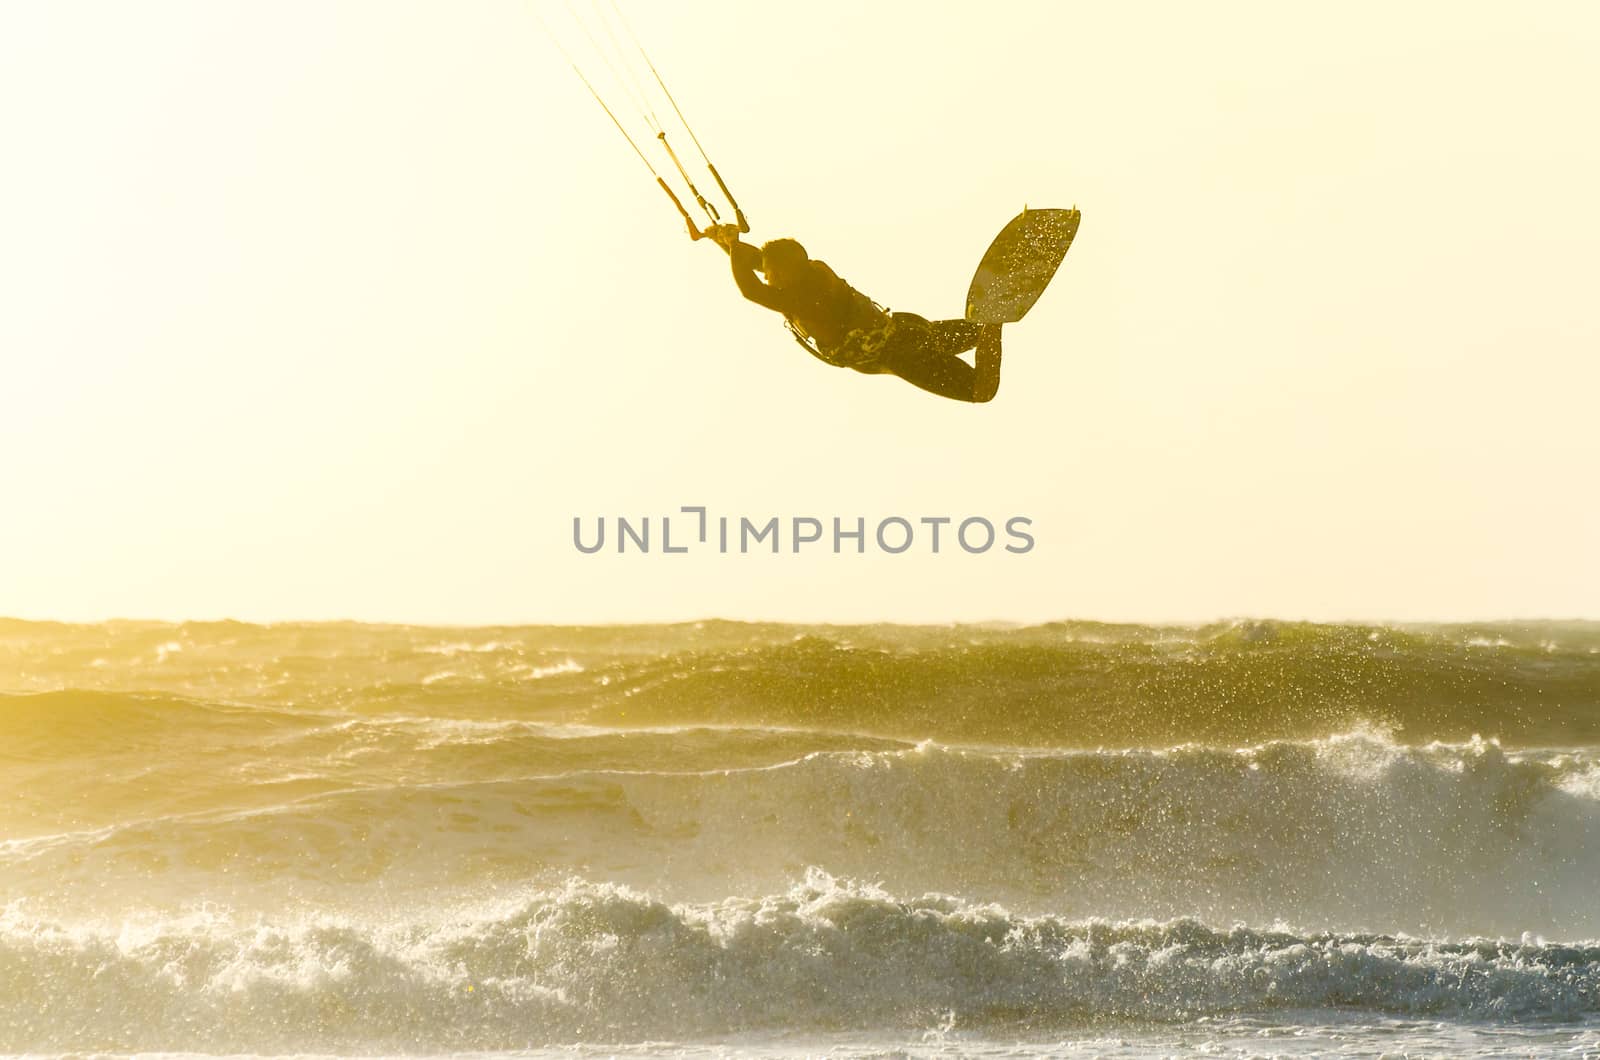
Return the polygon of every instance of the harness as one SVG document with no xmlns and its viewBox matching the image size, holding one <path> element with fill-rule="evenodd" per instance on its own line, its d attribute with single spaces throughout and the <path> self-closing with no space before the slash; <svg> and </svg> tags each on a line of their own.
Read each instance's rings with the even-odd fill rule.
<svg viewBox="0 0 1600 1060">
<path fill-rule="evenodd" d="M 836 367 L 853 367 L 864 366 L 876 360 L 877 355 L 897 329 L 888 311 L 879 307 L 885 314 L 885 322 L 881 327 L 870 329 L 852 329 L 838 347 L 829 351 L 824 351 L 813 336 L 809 335 L 798 323 L 785 318 L 785 326 L 798 344 L 810 354 L 823 362 Z"/>
<path fill-rule="evenodd" d="M 834 349 L 824 350 L 814 336 L 810 335 L 800 323 L 791 317 L 784 316 L 785 326 L 798 344 L 814 357 L 835 367 L 858 367 L 867 365 L 876 360 L 877 355 L 895 331 L 895 324 L 891 311 L 835 277 L 835 279 L 852 297 L 871 306 L 880 321 L 876 326 L 851 329 Z"/>
</svg>

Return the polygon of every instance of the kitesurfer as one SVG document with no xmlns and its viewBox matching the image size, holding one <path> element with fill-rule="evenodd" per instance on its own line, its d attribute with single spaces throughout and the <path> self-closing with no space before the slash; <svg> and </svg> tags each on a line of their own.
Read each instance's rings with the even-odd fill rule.
<svg viewBox="0 0 1600 1060">
<path fill-rule="evenodd" d="M 887 311 L 845 282 L 824 262 L 810 258 L 802 245 L 793 239 L 776 239 L 757 248 L 739 240 L 740 226 L 723 224 L 705 228 L 704 233 L 730 254 L 733 276 L 744 298 L 783 315 L 791 330 L 809 351 L 828 364 L 871 374 L 890 373 L 936 395 L 967 402 L 989 402 L 998 390 L 1001 356 L 1001 326 L 958 319 L 931 321 L 917 314 Z M 956 355 L 975 349 L 974 365 Z"/>
</svg>

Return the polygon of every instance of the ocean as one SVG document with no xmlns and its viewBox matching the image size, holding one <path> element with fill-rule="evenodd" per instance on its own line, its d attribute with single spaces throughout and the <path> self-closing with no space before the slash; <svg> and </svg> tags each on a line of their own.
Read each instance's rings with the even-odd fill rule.
<svg viewBox="0 0 1600 1060">
<path fill-rule="evenodd" d="M 1240 621 L 1189 627 L 1060 623 L 1035 626 L 803 626 L 712 621 L 661 626 L 444 628 L 390 625 L 112 622 L 87 626 L 0 619 L 0 1052 L 56 1057 L 87 1054 L 490 1056 L 1600 1056 L 1600 622 L 1399 626 Z"/>
</svg>

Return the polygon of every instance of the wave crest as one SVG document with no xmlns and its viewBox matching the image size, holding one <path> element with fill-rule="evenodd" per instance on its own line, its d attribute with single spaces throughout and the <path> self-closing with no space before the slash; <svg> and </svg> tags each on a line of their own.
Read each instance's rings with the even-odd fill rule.
<svg viewBox="0 0 1600 1060">
<path fill-rule="evenodd" d="M 235 923 L 218 913 L 109 934 L 30 921 L 13 912 L 0 919 L 0 1047 L 10 1052 L 77 1049 L 246 1051 L 507 1049 L 567 1042 L 699 1037 L 761 1030 L 812 1031 L 929 1027 L 1043 1029 L 1113 1020 L 1187 1021 L 1201 1016 L 1334 1007 L 1378 1013 L 1504 1020 L 1584 1019 L 1600 1013 L 1600 947 L 1488 941 L 1426 942 L 1402 937 L 1211 929 L 1191 920 L 1122 922 L 1029 918 L 935 894 L 903 901 L 875 888 L 814 873 L 783 894 L 700 905 L 670 905 L 618 886 L 577 882 L 450 922 L 372 927 L 327 919 L 297 924 Z"/>
</svg>

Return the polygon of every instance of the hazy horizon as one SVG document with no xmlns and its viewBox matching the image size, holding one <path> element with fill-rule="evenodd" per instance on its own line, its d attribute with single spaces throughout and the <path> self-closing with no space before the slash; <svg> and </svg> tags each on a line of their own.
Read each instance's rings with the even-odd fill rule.
<svg viewBox="0 0 1600 1060">
<path fill-rule="evenodd" d="M 250 626 L 329 626 L 346 625 L 470 631 L 501 629 L 655 627 L 675 627 L 711 624 L 792 626 L 797 628 L 956 627 L 1028 629 L 1056 625 L 1189 629 L 1248 624 L 1405 628 L 1588 626 L 1600 624 L 1600 616 L 1500 616 L 1484 618 L 1398 619 L 1363 617 L 1317 619 L 1275 615 L 1221 615 L 1207 618 L 1141 619 L 1108 619 L 1085 616 L 1068 616 L 1030 620 L 999 618 L 926 619 L 914 621 L 876 620 L 802 620 L 704 615 L 673 619 L 618 621 L 526 621 L 464 622 L 346 617 L 306 618 L 244 618 L 232 615 L 175 617 L 118 615 L 96 618 L 70 618 L 0 615 L 0 622 L 78 626 L 144 625 L 171 626 L 235 623 Z"/>
</svg>

